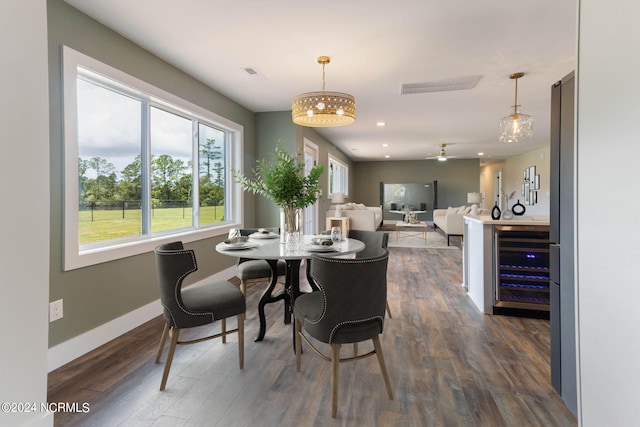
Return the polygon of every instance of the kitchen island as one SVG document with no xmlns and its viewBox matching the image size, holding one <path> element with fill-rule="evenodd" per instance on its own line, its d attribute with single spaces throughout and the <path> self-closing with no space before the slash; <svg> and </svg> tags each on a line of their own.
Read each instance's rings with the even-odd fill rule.
<svg viewBox="0 0 640 427">
<path fill-rule="evenodd" d="M 494 220 L 489 216 L 476 216 L 466 215 L 464 219 L 463 270 L 463 285 L 467 290 L 469 296 L 482 313 L 494 315 L 494 309 L 501 308 L 549 311 L 548 275 L 549 270 L 548 241 L 549 218 L 544 216 L 518 217 L 508 220 Z"/>
</svg>

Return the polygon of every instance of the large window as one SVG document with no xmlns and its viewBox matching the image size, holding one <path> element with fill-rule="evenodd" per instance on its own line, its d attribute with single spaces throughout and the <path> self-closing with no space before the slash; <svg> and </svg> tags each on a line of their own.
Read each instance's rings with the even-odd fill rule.
<svg viewBox="0 0 640 427">
<path fill-rule="evenodd" d="M 241 213 L 240 190 L 230 177 L 233 169 L 241 170 L 242 127 L 101 63 L 65 47 L 64 55 L 65 177 L 65 269 L 72 269 L 148 251 L 161 242 L 170 239 L 188 241 L 225 233 L 227 229 L 240 223 Z"/>
<path fill-rule="evenodd" d="M 329 163 L 329 190 L 330 194 L 337 193 L 342 193 L 348 196 L 348 174 L 349 176 L 348 166 L 333 156 L 329 155 L 328 157 Z"/>
</svg>

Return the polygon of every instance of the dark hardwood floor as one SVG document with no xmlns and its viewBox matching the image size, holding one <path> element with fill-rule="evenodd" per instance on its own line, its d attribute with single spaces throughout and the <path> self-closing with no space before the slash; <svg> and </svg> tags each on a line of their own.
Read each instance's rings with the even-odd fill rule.
<svg viewBox="0 0 640 427">
<path fill-rule="evenodd" d="M 516 317 L 481 315 L 461 286 L 461 255 L 459 249 L 427 249 L 391 248 L 388 275 L 388 298 L 394 318 L 386 320 L 382 343 L 396 400 L 389 401 L 375 357 L 341 365 L 338 416 L 331 419 L 330 384 L 330 365 L 308 351 L 303 354 L 301 372 L 296 374 L 291 325 L 283 325 L 282 303 L 267 306 L 268 328 L 264 342 L 253 342 L 258 330 L 257 303 L 263 285 L 248 286 L 244 371 L 238 368 L 236 335 L 230 335 L 226 345 L 217 340 L 177 348 L 165 392 L 158 391 L 163 365 L 154 363 L 154 355 L 164 321 L 159 317 L 49 374 L 48 402 L 90 403 L 89 413 L 56 413 L 55 426 L 401 426 L 576 426 L 576 421 L 550 384 L 549 351 L 549 324 L 547 320 Z"/>
</svg>

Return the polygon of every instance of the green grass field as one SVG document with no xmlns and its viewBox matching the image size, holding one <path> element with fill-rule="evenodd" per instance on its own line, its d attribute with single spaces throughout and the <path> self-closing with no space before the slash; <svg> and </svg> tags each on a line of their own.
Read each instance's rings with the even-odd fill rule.
<svg viewBox="0 0 640 427">
<path fill-rule="evenodd" d="M 122 210 L 99 210 L 79 212 L 79 243 L 84 244 L 124 237 L 136 236 L 141 234 L 141 209 L 133 209 L 124 211 L 124 219 Z M 153 212 L 151 222 L 152 232 L 156 232 L 191 227 L 192 223 L 192 208 L 155 208 Z M 200 207 L 200 224 L 204 225 L 224 221 L 224 206 Z"/>
</svg>

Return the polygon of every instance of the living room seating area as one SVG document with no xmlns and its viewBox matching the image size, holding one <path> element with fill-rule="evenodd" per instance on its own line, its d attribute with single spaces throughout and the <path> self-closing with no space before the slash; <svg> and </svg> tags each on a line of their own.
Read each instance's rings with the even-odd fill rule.
<svg viewBox="0 0 640 427">
<path fill-rule="evenodd" d="M 334 218 L 338 216 L 338 210 L 340 213 L 339 217 L 349 217 L 349 229 L 376 231 L 382 223 L 383 219 L 382 208 L 379 206 L 365 206 L 364 204 L 356 203 L 347 203 L 343 205 L 333 205 L 326 213 L 326 218 Z"/>
<path fill-rule="evenodd" d="M 450 245 L 450 236 L 462 236 L 464 227 L 464 216 L 470 214 L 471 208 L 465 205 L 458 207 L 449 207 L 446 209 L 435 209 L 433 212 L 433 218 L 434 228 L 442 230 L 447 237 L 447 244 Z M 486 210 L 482 209 L 478 209 L 478 215 L 482 215 L 486 214 Z"/>
</svg>

